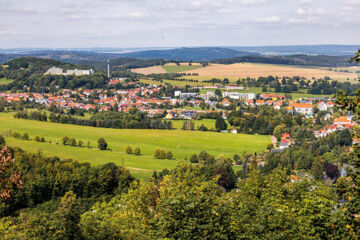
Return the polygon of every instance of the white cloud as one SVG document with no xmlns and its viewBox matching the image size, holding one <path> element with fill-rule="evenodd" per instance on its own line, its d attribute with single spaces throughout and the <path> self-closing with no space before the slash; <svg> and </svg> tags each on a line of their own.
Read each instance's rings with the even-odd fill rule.
<svg viewBox="0 0 360 240">
<path fill-rule="evenodd" d="M 255 19 L 256 22 L 269 23 L 280 22 L 281 18 L 280 20 L 280 17 L 276 16 L 273 16 L 269 17 L 259 18 Z"/>
<path fill-rule="evenodd" d="M 313 3 L 313 0 L 300 0 L 300 3 L 303 4 L 309 4 Z"/>
</svg>

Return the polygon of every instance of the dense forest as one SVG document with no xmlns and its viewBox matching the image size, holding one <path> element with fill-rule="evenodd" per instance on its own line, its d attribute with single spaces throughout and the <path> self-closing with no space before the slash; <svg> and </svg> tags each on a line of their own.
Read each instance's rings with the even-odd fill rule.
<svg viewBox="0 0 360 240">
<path fill-rule="evenodd" d="M 339 56 L 317 55 L 301 55 L 279 56 L 263 56 L 249 55 L 251 56 L 246 56 L 233 58 L 229 58 L 213 61 L 214 63 L 225 64 L 230 64 L 247 62 L 256 63 L 278 64 L 287 65 L 313 66 L 333 67 L 348 66 L 355 65 L 348 62 L 349 56 Z"/>
</svg>

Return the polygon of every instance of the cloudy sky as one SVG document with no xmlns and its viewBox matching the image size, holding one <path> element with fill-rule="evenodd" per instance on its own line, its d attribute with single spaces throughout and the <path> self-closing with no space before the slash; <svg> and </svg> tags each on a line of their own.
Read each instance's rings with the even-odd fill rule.
<svg viewBox="0 0 360 240">
<path fill-rule="evenodd" d="M 0 48 L 25 47 L 149 47 L 186 46 L 244 46 L 267 45 L 322 44 L 360 44 L 360 0 L 61 0 L 0 0 Z"/>
</svg>

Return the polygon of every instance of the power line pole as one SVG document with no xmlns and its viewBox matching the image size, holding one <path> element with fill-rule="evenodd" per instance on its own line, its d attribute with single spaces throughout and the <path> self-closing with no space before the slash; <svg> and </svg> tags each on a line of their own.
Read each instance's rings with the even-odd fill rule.
<svg viewBox="0 0 360 240">
<path fill-rule="evenodd" d="M 110 71 L 109 58 L 107 61 L 108 64 L 107 65 L 108 79 L 110 79 Z"/>
</svg>

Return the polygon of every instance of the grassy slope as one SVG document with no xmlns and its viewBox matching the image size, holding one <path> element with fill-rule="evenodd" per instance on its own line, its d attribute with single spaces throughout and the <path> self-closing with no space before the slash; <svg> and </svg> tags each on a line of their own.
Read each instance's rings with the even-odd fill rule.
<svg viewBox="0 0 360 240">
<path fill-rule="evenodd" d="M 152 170 L 160 170 L 164 168 L 174 168 L 179 160 L 180 161 L 194 153 L 204 150 L 216 156 L 222 154 L 231 157 L 236 153 L 240 154 L 244 151 L 251 152 L 262 152 L 270 141 L 270 136 L 262 136 L 239 134 L 229 134 L 209 132 L 188 131 L 174 130 L 151 130 L 109 129 L 43 122 L 29 120 L 17 119 L 12 118 L 10 114 L 0 113 L 0 126 L 1 132 L 8 129 L 22 133 L 27 132 L 33 139 L 36 135 L 45 137 L 47 141 L 52 141 L 52 143 L 41 143 L 33 141 L 27 141 L 7 138 L 7 141 L 10 146 L 19 146 L 29 152 L 36 152 L 40 150 L 47 156 L 58 156 L 61 158 L 72 158 L 81 161 L 86 161 L 96 165 L 111 162 L 122 165 L 124 160 L 124 165 L 134 172 L 139 176 L 148 176 Z M 85 148 L 65 146 L 55 144 L 56 141 L 60 142 L 61 137 L 65 135 L 75 138 L 77 140 L 81 140 L 85 143 L 89 140 L 94 148 L 89 149 Z M 153 154 L 156 148 L 161 148 L 167 151 L 171 150 L 176 160 L 159 160 L 154 158 Z M 96 148 L 96 140 L 100 137 L 104 137 L 112 151 L 101 151 Z M 124 152 L 127 145 L 140 148 L 143 155 L 140 156 L 128 155 Z"/>
<path fill-rule="evenodd" d="M 0 78 L 0 85 L 5 85 L 10 83 L 14 81 L 14 80 L 9 79 L 5 78 Z"/>
<path fill-rule="evenodd" d="M 163 66 L 164 70 L 169 73 L 176 73 L 185 71 L 194 70 L 202 67 L 202 65 L 190 65 L 192 66 L 186 65 L 167 65 Z"/>
</svg>

